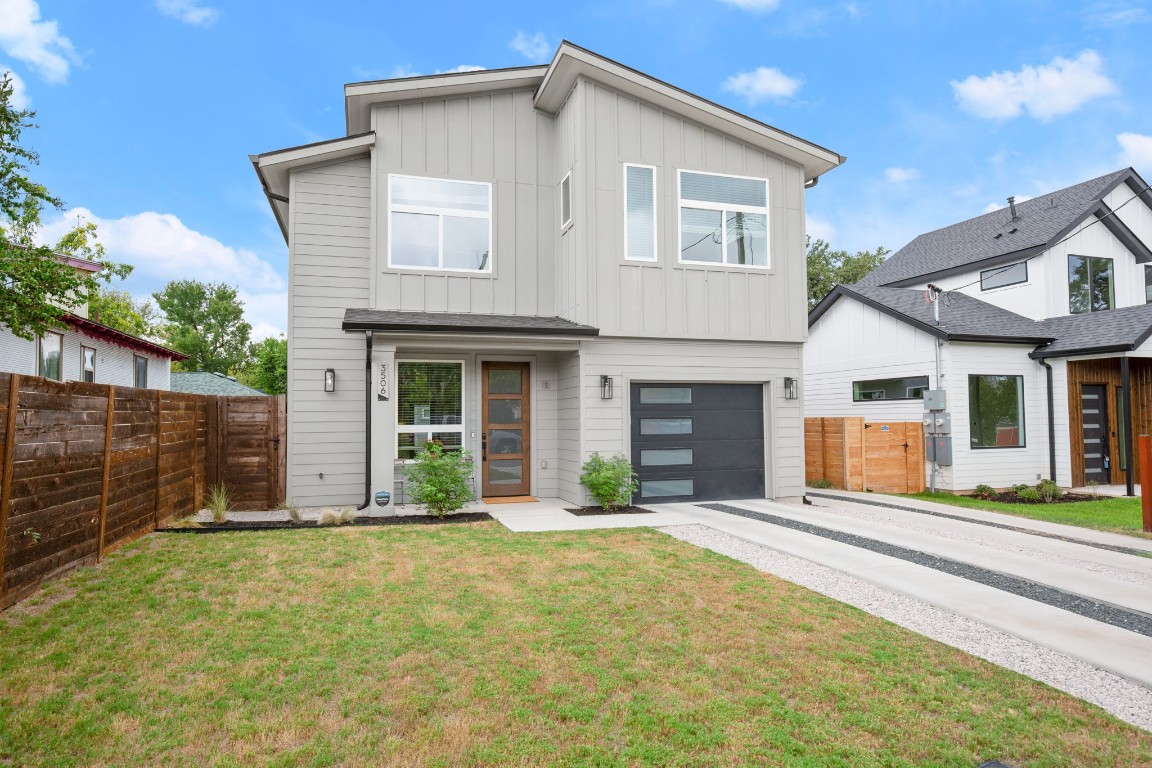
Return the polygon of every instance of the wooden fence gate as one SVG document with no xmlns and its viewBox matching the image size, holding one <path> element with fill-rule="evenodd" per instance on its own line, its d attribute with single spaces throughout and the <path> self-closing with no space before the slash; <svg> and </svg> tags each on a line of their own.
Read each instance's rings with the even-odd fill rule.
<svg viewBox="0 0 1152 768">
<path fill-rule="evenodd" d="M 852 491 L 871 491 L 881 493 L 915 493 L 925 489 L 925 474 L 923 426 L 920 422 L 867 422 L 861 417 L 806 417 L 805 422 L 805 458 L 807 482 L 825 481 L 840 489 Z"/>
</svg>

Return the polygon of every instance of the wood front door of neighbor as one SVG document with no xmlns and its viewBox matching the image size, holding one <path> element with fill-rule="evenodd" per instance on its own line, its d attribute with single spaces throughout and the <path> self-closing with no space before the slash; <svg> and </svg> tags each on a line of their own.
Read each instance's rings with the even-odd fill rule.
<svg viewBox="0 0 1152 768">
<path fill-rule="evenodd" d="M 521 496 L 530 494 L 530 417 L 531 409 L 529 363 L 488 361 L 482 363 L 482 418 L 481 495 L 485 497 Z"/>
<path fill-rule="evenodd" d="M 1101 485 L 1109 485 L 1111 475 L 1109 449 L 1109 436 L 1110 424 L 1108 414 L 1106 386 L 1097 384 L 1081 384 L 1082 442 L 1084 477 L 1086 483 L 1094 482 Z"/>
</svg>

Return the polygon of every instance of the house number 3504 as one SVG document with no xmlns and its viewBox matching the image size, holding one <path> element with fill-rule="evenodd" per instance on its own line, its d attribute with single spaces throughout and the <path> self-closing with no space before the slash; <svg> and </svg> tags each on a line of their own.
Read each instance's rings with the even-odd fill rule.
<svg viewBox="0 0 1152 768">
<path fill-rule="evenodd" d="M 385 364 L 381 364 L 379 374 L 378 400 L 385 401 L 389 400 L 388 393 L 387 365 Z"/>
</svg>

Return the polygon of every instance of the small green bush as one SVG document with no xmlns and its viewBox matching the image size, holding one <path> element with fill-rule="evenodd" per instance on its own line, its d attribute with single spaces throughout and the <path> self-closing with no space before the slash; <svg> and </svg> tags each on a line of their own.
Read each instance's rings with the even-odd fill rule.
<svg viewBox="0 0 1152 768">
<path fill-rule="evenodd" d="M 1053 480 L 1046 479 L 1037 484 L 1036 489 L 1040 494 L 1046 503 L 1050 503 L 1063 496 L 1063 492 Z"/>
<path fill-rule="evenodd" d="M 1025 486 L 1024 488 L 1018 491 L 1016 495 L 1018 500 L 1022 502 L 1033 503 L 1040 503 L 1044 501 L 1044 498 L 1039 490 L 1029 486 Z"/>
<path fill-rule="evenodd" d="M 582 465 L 582 473 L 579 480 L 580 484 L 587 488 L 598 504 L 607 511 L 623 508 L 630 503 L 632 494 L 638 489 L 637 477 L 627 458 L 619 453 L 608 459 L 604 459 L 597 451 Z"/>
<path fill-rule="evenodd" d="M 979 484 L 974 488 L 972 495 L 973 497 L 983 499 L 993 499 L 997 494 L 996 490 L 988 484 Z"/>
<path fill-rule="evenodd" d="M 474 498 L 470 482 L 473 471 L 470 451 L 445 451 L 441 443 L 429 441 L 422 452 L 417 455 L 413 464 L 407 466 L 406 483 L 414 503 L 425 506 L 428 512 L 438 517 L 458 510 Z"/>
<path fill-rule="evenodd" d="M 227 513 L 230 507 L 230 500 L 226 487 L 222 483 L 212 487 L 209 491 L 206 506 L 212 515 L 213 522 L 217 524 L 222 524 L 227 522 Z"/>
<path fill-rule="evenodd" d="M 1011 487 L 1012 492 L 1018 494 L 1023 491 L 1031 488 L 1032 487 L 1025 484 L 1016 484 Z"/>
<path fill-rule="evenodd" d="M 819 489 L 832 489 L 836 487 L 830 482 L 824 479 L 820 479 L 807 483 L 808 487 Z"/>
</svg>

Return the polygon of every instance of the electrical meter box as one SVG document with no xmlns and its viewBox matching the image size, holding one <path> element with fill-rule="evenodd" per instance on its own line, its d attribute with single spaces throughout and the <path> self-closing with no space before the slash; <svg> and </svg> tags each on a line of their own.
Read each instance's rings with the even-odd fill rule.
<svg viewBox="0 0 1152 768">
<path fill-rule="evenodd" d="M 951 414 L 948 412 L 925 411 L 923 415 L 923 421 L 925 434 L 950 434 L 952 430 L 951 423 Z"/>
<path fill-rule="evenodd" d="M 925 457 L 926 461 L 933 462 L 940 466 L 952 466 L 952 437 L 944 435 L 925 435 Z"/>
<path fill-rule="evenodd" d="M 923 397 L 924 409 L 930 411 L 943 411 L 947 409 L 946 398 L 946 390 L 924 390 Z"/>
</svg>

